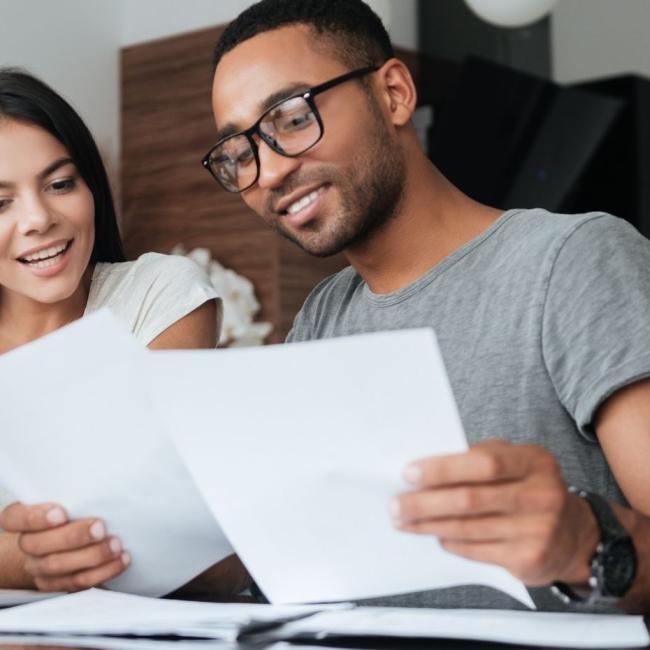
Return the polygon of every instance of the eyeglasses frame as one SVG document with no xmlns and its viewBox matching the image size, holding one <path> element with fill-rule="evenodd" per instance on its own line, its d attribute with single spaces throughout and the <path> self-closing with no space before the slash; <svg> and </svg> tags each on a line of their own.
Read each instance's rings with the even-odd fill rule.
<svg viewBox="0 0 650 650">
<path fill-rule="evenodd" d="M 317 144 L 322 138 L 324 134 L 324 126 L 321 116 L 314 99 L 317 95 L 345 82 L 379 70 L 380 66 L 366 66 L 343 74 L 327 81 L 278 101 L 268 108 L 252 126 L 244 130 L 225 137 L 220 140 L 210 149 L 201 162 L 215 180 L 227 191 L 233 193 L 240 193 L 246 191 L 258 181 L 260 173 L 261 165 L 259 158 L 258 144 L 254 140 L 253 135 L 257 134 L 274 152 L 285 157 L 294 158 L 302 155 Z M 301 151 L 291 154 L 279 150 L 277 143 L 273 138 L 260 129 L 260 125 L 266 116 L 280 105 L 295 98 L 302 98 L 307 102 L 315 117 L 320 129 L 320 135 L 313 143 Z M 236 190 L 229 189 L 219 177 L 214 173 L 210 164 L 210 158 L 213 152 L 230 139 L 242 136 L 246 137 L 254 154 L 257 172 L 254 180 L 244 188 Z"/>
</svg>

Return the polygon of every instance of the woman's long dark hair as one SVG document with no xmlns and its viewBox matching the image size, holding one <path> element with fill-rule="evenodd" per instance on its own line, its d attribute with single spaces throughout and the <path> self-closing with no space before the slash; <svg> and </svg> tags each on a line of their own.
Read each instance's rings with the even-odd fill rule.
<svg viewBox="0 0 650 650">
<path fill-rule="evenodd" d="M 90 262 L 119 262 L 125 259 L 112 196 L 106 172 L 97 147 L 90 132 L 74 109 L 61 97 L 44 83 L 24 71 L 12 68 L 0 68 L 0 120 L 8 118 L 38 126 L 48 132 L 64 146 L 73 160 L 79 172 L 93 195 L 95 211 L 95 240 Z"/>
</svg>

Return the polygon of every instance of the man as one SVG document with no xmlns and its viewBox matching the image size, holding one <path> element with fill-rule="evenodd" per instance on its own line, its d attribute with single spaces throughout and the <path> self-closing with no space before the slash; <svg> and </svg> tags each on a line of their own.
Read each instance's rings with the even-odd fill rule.
<svg viewBox="0 0 650 650">
<path fill-rule="evenodd" d="M 413 534 L 435 535 L 448 550 L 468 558 L 500 564 L 529 585 L 538 605 L 549 610 L 565 606 L 547 586 L 555 583 L 564 600 L 586 596 L 595 608 L 617 604 L 629 611 L 650 611 L 650 298 L 650 245 L 631 226 L 608 215 L 557 216 L 540 210 L 499 210 L 474 202 L 449 183 L 421 152 L 410 118 L 417 102 L 413 82 L 406 67 L 396 59 L 381 21 L 359 0 L 264 0 L 244 11 L 225 31 L 215 47 L 213 101 L 218 140 L 203 162 L 226 190 L 237 192 L 275 230 L 315 256 L 344 252 L 352 266 L 316 286 L 296 318 L 289 342 L 395 328 L 432 326 L 437 334 L 471 447 L 469 452 L 449 457 L 417 459 L 404 472 L 413 490 L 396 497 L 390 508 L 396 527 Z M 517 607 L 507 596 L 486 588 L 464 587 L 382 600 L 394 604 L 433 606 Z M 569 484 L 604 497 L 574 494 Z"/>
</svg>

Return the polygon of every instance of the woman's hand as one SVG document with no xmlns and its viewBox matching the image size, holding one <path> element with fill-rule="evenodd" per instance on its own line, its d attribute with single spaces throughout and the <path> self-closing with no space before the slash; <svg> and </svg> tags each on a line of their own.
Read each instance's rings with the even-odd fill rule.
<svg viewBox="0 0 650 650">
<path fill-rule="evenodd" d="M 100 585 L 123 572 L 130 564 L 130 556 L 123 549 L 119 539 L 109 535 L 103 520 L 92 518 L 70 521 L 64 509 L 56 504 L 25 505 L 20 503 L 15 503 L 6 507 L 0 514 L 0 528 L 18 535 L 18 545 L 24 556 L 24 570 L 32 577 L 35 587 L 42 591 L 59 591 L 72 592 Z"/>
</svg>

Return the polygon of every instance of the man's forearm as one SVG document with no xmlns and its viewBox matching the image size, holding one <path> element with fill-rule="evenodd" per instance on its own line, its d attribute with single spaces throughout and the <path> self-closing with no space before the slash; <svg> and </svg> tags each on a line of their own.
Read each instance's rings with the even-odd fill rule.
<svg viewBox="0 0 650 650">
<path fill-rule="evenodd" d="M 0 588 L 19 589 L 34 589 L 35 587 L 32 577 L 24 570 L 24 556 L 18 547 L 18 535 L 4 532 L 0 534 Z"/>
</svg>

